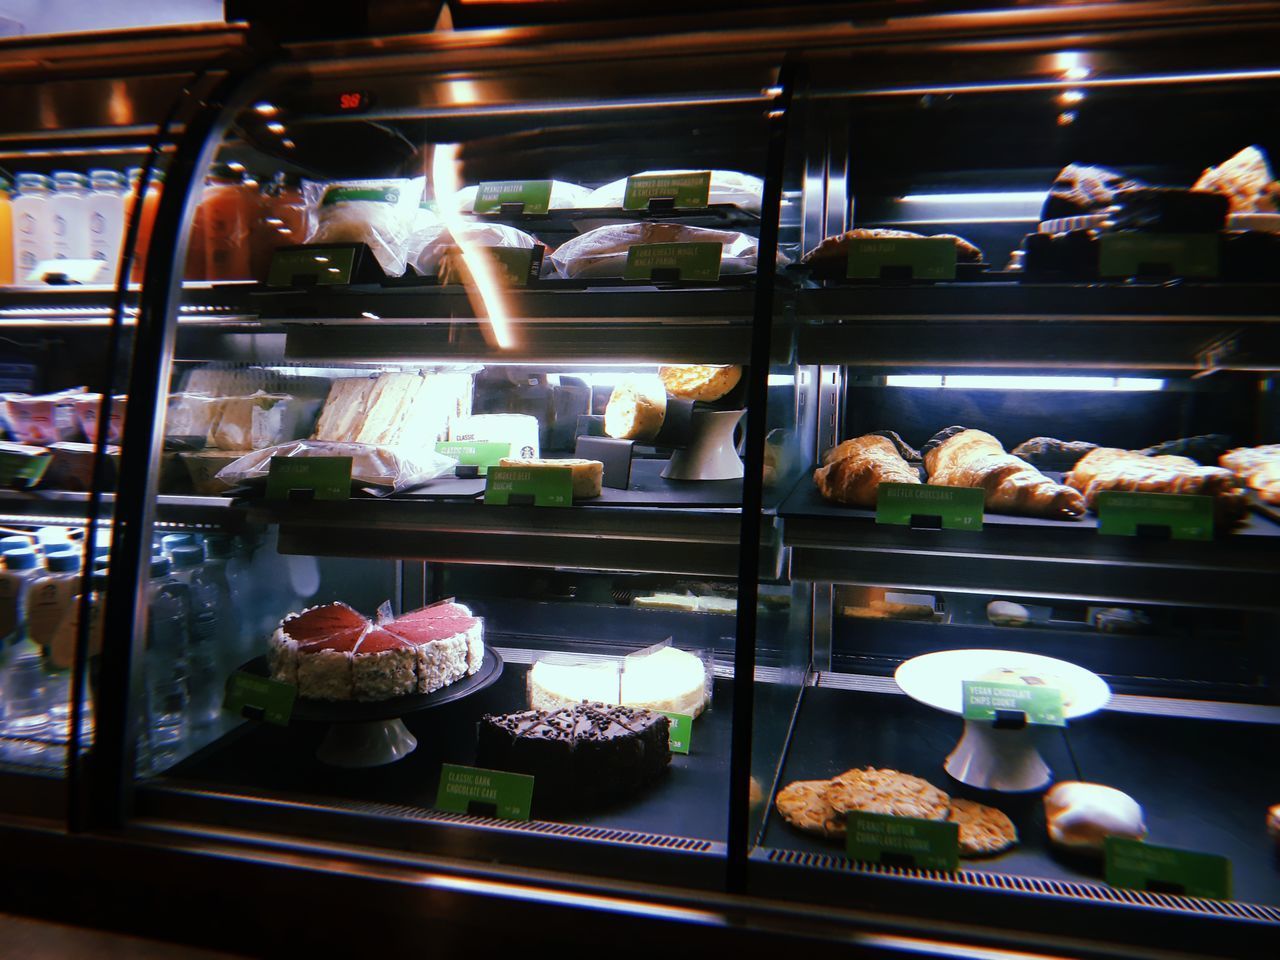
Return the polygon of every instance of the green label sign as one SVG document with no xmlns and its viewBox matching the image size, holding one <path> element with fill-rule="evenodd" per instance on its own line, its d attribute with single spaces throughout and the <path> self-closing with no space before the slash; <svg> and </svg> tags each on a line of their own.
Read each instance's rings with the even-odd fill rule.
<svg viewBox="0 0 1280 960">
<path fill-rule="evenodd" d="M 651 199 L 672 200 L 676 207 L 705 208 L 708 204 L 711 175 L 710 171 L 680 174 L 632 176 L 627 179 L 622 209 L 631 210 L 647 209 Z"/>
<path fill-rule="evenodd" d="M 513 502 L 540 506 L 563 507 L 572 506 L 572 470 L 568 467 L 541 467 L 537 468 L 492 466 L 487 469 L 484 502 L 488 505 L 508 505 Z"/>
<path fill-rule="evenodd" d="M 335 186 L 329 188 L 324 194 L 321 205 L 326 206 L 344 202 L 363 202 L 398 203 L 400 198 L 400 191 L 398 187 L 361 187 Z"/>
<path fill-rule="evenodd" d="M 529 820 L 535 777 L 519 774 L 443 763 L 435 806 L 438 810 L 518 820 Z"/>
<path fill-rule="evenodd" d="M 927 484 L 883 483 L 877 489 L 876 523 L 910 525 L 913 517 L 939 517 L 943 529 L 982 530 L 985 491 L 980 488 L 953 487 Z"/>
<path fill-rule="evenodd" d="M 946 238 L 905 238 L 901 239 L 856 239 L 851 242 L 848 253 L 846 277 L 850 279 L 879 279 L 887 274 L 902 273 L 904 277 L 919 280 L 943 280 L 954 279 L 956 274 L 956 249 L 953 241 Z"/>
<path fill-rule="evenodd" d="M 528 249 L 505 247 L 480 247 L 494 262 L 499 279 L 511 286 L 527 287 L 531 279 L 536 278 L 540 271 L 544 247 L 537 246 Z"/>
<path fill-rule="evenodd" d="M 907 865 L 922 869 L 955 872 L 959 865 L 958 824 L 950 821 L 936 821 L 855 811 L 847 813 L 846 852 L 850 859 L 895 865 Z"/>
<path fill-rule="evenodd" d="M 719 242 L 691 242 L 687 243 L 672 243 L 638 244 L 630 247 L 623 275 L 624 279 L 641 280 L 652 279 L 655 271 L 673 271 L 677 280 L 719 280 L 721 258 L 723 247 Z"/>
<path fill-rule="evenodd" d="M 268 286 L 283 287 L 293 286 L 297 277 L 314 277 L 316 285 L 338 285 L 351 283 L 356 251 L 353 247 L 342 248 L 336 247 L 313 246 L 300 248 L 282 249 L 274 251 L 267 281 Z"/>
<path fill-rule="evenodd" d="M 1110 886 L 1228 901 L 1232 896 L 1232 864 L 1226 857 L 1149 844 L 1138 840 L 1110 836 L 1105 838 L 1105 879 Z"/>
<path fill-rule="evenodd" d="M 448 441 L 435 443 L 436 452 L 456 459 L 459 464 L 478 467 L 480 475 L 485 475 L 489 467 L 496 466 L 501 459 L 511 456 L 511 443 Z"/>
<path fill-rule="evenodd" d="M 1100 274 L 1105 277 L 1129 277 L 1137 275 L 1213 278 L 1219 275 L 1220 240 L 1216 234 L 1178 234 L 1142 233 L 1122 231 L 1103 235 L 1100 241 L 1099 262 Z"/>
<path fill-rule="evenodd" d="M 479 184 L 473 209 L 478 214 L 493 212 L 500 210 L 503 204 L 522 204 L 524 214 L 545 214 L 549 211 L 552 188 L 552 180 L 516 180 L 512 181 L 488 181 Z"/>
<path fill-rule="evenodd" d="M 1099 531 L 1106 535 L 1135 536 L 1142 527 L 1168 528 L 1173 539 L 1196 540 L 1211 540 L 1213 536 L 1214 508 L 1213 498 L 1208 496 L 1146 493 L 1123 491 L 1106 491 L 1098 494 L 1096 507 L 1099 518 Z"/>
<path fill-rule="evenodd" d="M 310 499 L 321 500 L 344 500 L 350 497 L 352 457 L 272 457 L 270 461 L 266 494 L 267 499 L 290 499 L 301 493 L 311 493 Z"/>
<path fill-rule="evenodd" d="M 14 487 L 30 488 L 35 486 L 40 482 L 53 458 L 51 453 L 44 453 L 33 455 L 22 454 L 11 451 L 0 451 L 0 485 Z"/>
<path fill-rule="evenodd" d="M 963 697 L 963 717 L 967 720 L 996 720 L 997 711 L 1010 710 L 1025 713 L 1027 725 L 1042 725 L 1062 727 L 1066 725 L 1061 691 L 1055 688 L 983 681 L 962 681 Z"/>
<path fill-rule="evenodd" d="M 282 726 L 288 725 L 297 693 L 297 686 L 240 671 L 232 674 L 227 680 L 223 708 L 239 716 L 243 716 Z"/>
<path fill-rule="evenodd" d="M 690 750 L 693 718 L 687 715 L 662 711 L 670 719 L 669 734 L 669 745 L 672 753 L 681 754 L 688 754 Z"/>
</svg>

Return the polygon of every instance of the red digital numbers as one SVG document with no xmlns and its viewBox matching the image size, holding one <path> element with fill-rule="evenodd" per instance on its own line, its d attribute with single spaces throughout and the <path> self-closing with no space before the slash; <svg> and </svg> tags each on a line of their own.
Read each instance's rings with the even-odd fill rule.
<svg viewBox="0 0 1280 960">
<path fill-rule="evenodd" d="M 339 109 L 348 111 L 361 109 L 366 104 L 366 99 L 363 93 L 356 92 L 340 93 L 339 100 Z"/>
</svg>

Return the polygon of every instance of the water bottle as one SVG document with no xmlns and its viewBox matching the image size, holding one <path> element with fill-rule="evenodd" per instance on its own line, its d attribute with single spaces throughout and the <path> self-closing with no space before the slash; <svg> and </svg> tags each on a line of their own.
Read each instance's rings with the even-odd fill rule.
<svg viewBox="0 0 1280 960">
<path fill-rule="evenodd" d="M 40 573 L 36 553 L 28 548 L 6 550 L 3 559 L 3 569 L 0 573 L 0 615 L 12 615 L 12 625 L 6 640 L 4 664 L 0 677 L 0 731 L 8 740 L 3 745 L 5 755 L 14 760 L 38 759 L 48 748 L 47 739 L 51 731 L 50 690 L 42 650 L 27 637 L 23 613 L 29 582 Z"/>
<path fill-rule="evenodd" d="M 151 568 L 147 647 L 145 665 L 149 738 L 148 746 L 151 769 L 161 768 L 175 761 L 186 738 L 189 701 L 188 668 L 187 662 L 189 606 L 187 586 L 171 574 L 170 560 L 166 556 L 152 559 Z"/>
<path fill-rule="evenodd" d="M 171 557 L 174 575 L 186 585 L 188 592 L 188 676 L 191 699 L 190 716 L 193 725 L 200 729 L 216 722 L 221 714 L 222 686 L 220 682 L 219 660 L 224 651 L 220 643 L 222 630 L 221 616 L 226 598 L 219 595 L 217 588 L 204 571 L 204 549 L 197 545 L 174 546 Z"/>
<path fill-rule="evenodd" d="M 269 587 L 256 581 L 250 549 L 242 538 L 234 538 L 232 554 L 227 560 L 226 573 L 230 590 L 240 612 L 242 632 L 250 638 L 267 636 L 275 628 L 273 622 L 264 635 L 262 628 L 263 612 L 263 594 Z M 279 614 L 277 620 L 284 614 Z"/>
<path fill-rule="evenodd" d="M 89 234 L 88 179 L 82 174 L 71 171 L 59 171 L 54 173 L 55 192 L 48 200 L 53 220 L 53 251 L 55 259 L 89 259 Z"/>
<path fill-rule="evenodd" d="M 0 566 L 0 664 L 7 660 L 7 652 L 25 637 L 24 613 L 27 590 L 32 579 L 40 575 L 39 564 L 36 553 L 28 546 L 5 548 Z"/>
<path fill-rule="evenodd" d="M 242 598 L 238 597 L 231 583 L 228 570 L 229 564 L 234 555 L 234 540 L 230 535 L 210 534 L 205 541 L 206 554 L 204 573 L 216 592 L 220 611 L 220 629 L 218 647 L 222 654 L 222 667 L 228 672 L 235 670 L 254 655 L 256 645 L 251 632 L 243 629 L 241 610 Z"/>
<path fill-rule="evenodd" d="M 43 283 L 43 277 L 30 278 L 40 263 L 54 258 L 52 213 L 50 209 L 53 182 L 48 176 L 32 173 L 23 173 L 16 176 L 17 194 L 12 204 L 14 227 L 14 269 L 15 283 L 19 285 L 39 285 Z"/>
</svg>

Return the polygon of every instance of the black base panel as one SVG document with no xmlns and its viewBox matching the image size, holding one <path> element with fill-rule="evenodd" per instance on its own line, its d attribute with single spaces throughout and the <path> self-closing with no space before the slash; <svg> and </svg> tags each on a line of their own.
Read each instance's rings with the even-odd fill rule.
<svg viewBox="0 0 1280 960">
<path fill-rule="evenodd" d="M 1280 860 L 1265 828 L 1267 807 L 1280 801 L 1280 768 L 1273 761 L 1280 748 L 1280 726 L 1135 715 L 1105 711 L 1074 722 L 1065 735 L 1051 730 L 1041 751 L 1057 779 L 1084 779 L 1114 787 L 1132 795 L 1144 807 L 1149 842 L 1228 856 L 1233 863 L 1235 900 L 1262 904 L 1280 904 Z M 1102 884 L 1102 863 L 1052 851 L 1047 838 L 1041 794 L 1005 794 L 974 790 L 948 777 L 942 765 L 962 731 L 962 721 L 898 695 L 815 688 L 805 690 L 782 771 L 781 786 L 796 780 L 826 779 L 859 765 L 890 768 L 920 776 L 956 797 L 967 798 L 1004 809 L 1018 829 L 1020 844 L 1002 855 L 962 860 L 961 869 Z M 838 856 L 841 845 L 796 831 L 771 809 L 762 845 Z"/>
<path fill-rule="evenodd" d="M 404 718 L 404 723 L 418 739 L 418 748 L 405 759 L 386 766 L 351 770 L 325 765 L 314 756 L 327 725 L 295 722 L 288 729 L 261 724 L 241 735 L 238 730 L 175 766 L 156 785 L 174 781 L 185 787 L 252 790 L 287 797 L 331 798 L 433 809 L 442 763 L 475 764 L 476 726 L 482 713 L 503 713 L 526 709 L 526 665 L 507 663 L 500 681 L 464 700 Z M 606 808 L 561 818 L 575 824 L 724 842 L 727 832 L 728 782 L 732 681 L 716 679 L 712 706 L 694 722 L 691 755 L 674 755 L 668 773 L 633 798 Z"/>
</svg>

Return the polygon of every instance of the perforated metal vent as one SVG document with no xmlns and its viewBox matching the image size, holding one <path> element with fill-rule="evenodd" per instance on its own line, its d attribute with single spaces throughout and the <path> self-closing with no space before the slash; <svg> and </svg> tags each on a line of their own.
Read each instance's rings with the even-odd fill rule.
<svg viewBox="0 0 1280 960">
<path fill-rule="evenodd" d="M 990 873 L 962 871 L 955 874 L 854 862 L 838 856 L 769 848 L 765 854 L 767 862 L 853 873 L 930 881 L 967 887 L 1165 909 L 1228 918 L 1280 923 L 1280 909 L 1269 906 L 1214 900 L 1122 889 L 1093 884 Z"/>
</svg>

